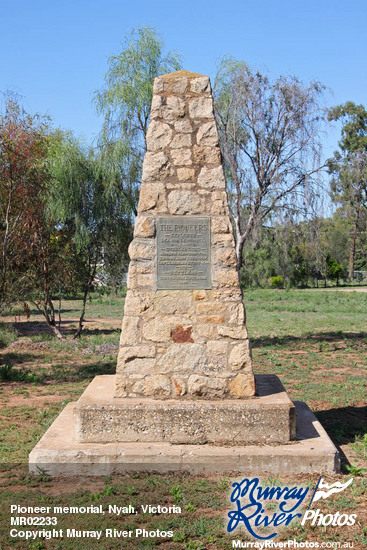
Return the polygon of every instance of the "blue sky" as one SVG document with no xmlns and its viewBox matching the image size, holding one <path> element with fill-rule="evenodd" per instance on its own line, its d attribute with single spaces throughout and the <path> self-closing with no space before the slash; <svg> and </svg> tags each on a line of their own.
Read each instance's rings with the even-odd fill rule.
<svg viewBox="0 0 367 550">
<path fill-rule="evenodd" d="M 275 75 L 294 74 L 305 82 L 319 80 L 332 91 L 327 97 L 327 105 L 334 105 L 349 100 L 367 105 L 367 0 L 210 0 L 133 0 L 127 1 L 65 0 L 57 2 L 52 0 L 0 0 L 0 91 L 13 90 L 23 95 L 25 107 L 31 112 L 48 113 L 56 126 L 73 130 L 75 134 L 91 142 L 99 132 L 102 120 L 97 117 L 92 103 L 93 91 L 102 87 L 108 57 L 119 52 L 126 32 L 142 25 L 154 26 L 161 34 L 168 49 L 178 50 L 183 56 L 185 69 L 206 74 L 214 78 L 218 61 L 226 53 L 247 61 L 250 66 Z M 326 153 L 331 153 L 337 146 L 339 128 L 334 128 L 325 139 Z"/>
</svg>

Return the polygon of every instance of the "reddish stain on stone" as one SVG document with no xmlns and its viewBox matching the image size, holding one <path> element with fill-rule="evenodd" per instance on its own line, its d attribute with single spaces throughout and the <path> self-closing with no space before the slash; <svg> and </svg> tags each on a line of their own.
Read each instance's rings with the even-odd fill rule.
<svg viewBox="0 0 367 550">
<path fill-rule="evenodd" d="M 182 388 L 180 384 L 174 379 L 175 389 L 175 395 L 177 396 L 181 395 Z"/>
<path fill-rule="evenodd" d="M 172 340 L 176 343 L 193 343 L 194 341 L 191 336 L 191 334 L 193 327 L 189 327 L 185 330 L 182 325 L 177 325 L 175 329 L 172 330 L 171 334 Z"/>
</svg>

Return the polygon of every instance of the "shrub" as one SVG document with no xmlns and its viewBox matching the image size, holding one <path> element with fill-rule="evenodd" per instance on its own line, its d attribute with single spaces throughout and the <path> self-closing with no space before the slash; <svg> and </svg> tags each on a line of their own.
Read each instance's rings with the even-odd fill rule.
<svg viewBox="0 0 367 550">
<path fill-rule="evenodd" d="M 11 343 L 17 339 L 17 335 L 12 325 L 2 322 L 0 324 L 0 349 L 5 348 Z"/>
<path fill-rule="evenodd" d="M 279 276 L 275 276 L 270 278 L 270 284 L 271 288 L 274 288 L 279 289 L 283 288 L 283 277 Z"/>
</svg>

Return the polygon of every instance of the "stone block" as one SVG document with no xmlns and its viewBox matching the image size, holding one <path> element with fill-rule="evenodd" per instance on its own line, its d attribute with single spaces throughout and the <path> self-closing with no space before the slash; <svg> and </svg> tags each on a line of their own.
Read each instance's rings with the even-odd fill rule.
<svg viewBox="0 0 367 550">
<path fill-rule="evenodd" d="M 150 289 L 148 290 L 139 290 L 128 289 L 126 296 L 124 310 L 125 315 L 130 316 L 141 315 L 151 307 L 154 294 L 154 291 Z"/>
<path fill-rule="evenodd" d="M 141 345 L 125 346 L 120 347 L 118 357 L 118 362 L 119 364 L 128 362 L 133 360 L 137 358 L 151 358 L 155 357 L 155 346 L 147 344 L 139 344 Z"/>
<path fill-rule="evenodd" d="M 201 125 L 197 133 L 197 144 L 201 146 L 218 146 L 218 135 L 215 123 L 216 122 L 212 121 Z"/>
<path fill-rule="evenodd" d="M 219 248 L 215 251 L 214 262 L 220 266 L 232 267 L 236 267 L 236 258 L 234 249 L 232 247 L 229 247 L 225 248 Z"/>
<path fill-rule="evenodd" d="M 194 99 L 189 100 L 189 114 L 192 119 L 213 118 L 213 108 L 212 99 L 209 97 L 199 97 Z"/>
<path fill-rule="evenodd" d="M 162 374 L 166 374 L 170 372 L 179 373 L 186 373 L 201 372 L 208 363 L 204 348 L 201 344 L 187 343 L 180 344 L 176 343 L 173 343 L 162 356 L 157 359 L 157 370 Z"/>
<path fill-rule="evenodd" d="M 186 148 L 171 149 L 171 154 L 172 164 L 175 166 L 191 166 L 192 164 L 191 153 L 191 148 L 188 147 Z"/>
<path fill-rule="evenodd" d="M 195 192 L 189 191 L 174 190 L 169 193 L 168 200 L 168 209 L 170 214 L 180 215 L 191 214 L 198 214 L 202 212 L 202 202 L 200 198 Z"/>
<path fill-rule="evenodd" d="M 253 373 L 245 373 L 239 372 L 230 384 L 230 390 L 233 395 L 239 398 L 250 397 L 254 395 L 255 389 L 255 381 Z"/>
<path fill-rule="evenodd" d="M 221 160 L 221 156 L 219 147 L 197 146 L 193 146 L 193 157 L 194 163 L 199 165 L 212 164 L 219 164 Z M 200 175 L 199 178 L 200 181 Z"/>
<path fill-rule="evenodd" d="M 150 118 L 153 120 L 159 118 L 163 119 L 167 121 L 175 121 L 185 115 L 185 102 L 182 98 L 175 96 L 169 96 L 167 97 L 158 95 L 154 95 L 152 101 Z"/>
<path fill-rule="evenodd" d="M 127 284 L 129 289 L 135 289 L 139 290 L 144 289 L 151 289 L 153 285 L 153 273 L 139 273 L 134 265 L 130 264 L 127 280 Z"/>
<path fill-rule="evenodd" d="M 139 327 L 140 317 L 133 317 L 126 315 L 123 317 L 122 326 L 120 340 L 120 345 L 134 345 L 140 343 L 139 332 Z"/>
<path fill-rule="evenodd" d="M 203 397 L 224 397 L 227 392 L 227 381 L 224 379 L 211 376 L 202 376 L 194 374 L 189 377 L 188 382 L 188 394 L 191 395 Z"/>
<path fill-rule="evenodd" d="M 184 133 L 180 134 L 176 134 L 174 138 L 170 143 L 170 147 L 173 148 L 186 148 L 191 147 L 191 135 L 187 133 Z"/>
<path fill-rule="evenodd" d="M 130 244 L 128 249 L 129 255 L 131 260 L 150 260 L 154 258 L 155 252 L 155 243 L 153 239 L 144 238 L 146 239 L 139 238 L 135 238 Z"/>
<path fill-rule="evenodd" d="M 219 286 L 224 287 L 232 287 L 236 285 L 238 281 L 238 274 L 237 270 L 233 269 L 225 268 L 227 269 L 218 269 L 215 271 L 214 280 Z"/>
<path fill-rule="evenodd" d="M 224 340 L 214 340 L 212 341 L 208 341 L 207 344 L 207 350 L 208 356 L 215 355 L 225 355 L 227 354 L 228 346 L 228 342 Z"/>
<path fill-rule="evenodd" d="M 225 326 L 223 325 L 218 327 L 218 332 L 219 336 L 221 336 L 239 340 L 245 339 L 248 337 L 246 327 L 244 326 Z"/>
<path fill-rule="evenodd" d="M 290 444 L 240 445 L 177 445 L 166 442 L 121 442 L 84 444 L 76 442 L 73 436 L 73 420 L 76 403 L 69 403 L 48 430 L 29 455 L 29 471 L 36 476 L 41 470 L 52 476 L 106 476 L 140 471 L 145 472 L 149 471 L 167 473 L 174 471 L 193 475 L 223 472 L 229 473 L 240 472 L 240 476 L 257 476 L 267 474 L 328 474 L 333 475 L 340 472 L 340 458 L 337 450 L 321 425 L 305 403 L 296 402 L 297 424 L 297 439 Z"/>
<path fill-rule="evenodd" d="M 134 237 L 148 238 L 149 237 L 155 237 L 156 227 L 156 220 L 152 217 L 148 217 L 139 215 L 136 219 L 134 229 Z"/>
<path fill-rule="evenodd" d="M 190 133 L 193 131 L 193 127 L 190 121 L 185 119 L 183 120 L 178 120 L 174 122 L 174 128 L 177 133 Z"/>
<path fill-rule="evenodd" d="M 167 397 L 171 396 L 172 391 L 171 390 L 171 380 L 169 376 L 157 375 L 151 375 L 145 379 L 144 395 L 151 396 L 167 396 Z"/>
<path fill-rule="evenodd" d="M 150 320 L 146 320 L 143 325 L 143 330 L 142 332 L 144 339 L 156 342 L 168 342 L 170 339 L 171 329 L 170 325 L 165 322 L 164 318 L 158 316 Z"/>
<path fill-rule="evenodd" d="M 165 189 L 162 183 L 143 183 L 141 187 L 138 209 L 139 214 L 146 212 L 150 212 L 154 210 L 158 212 L 164 211 L 167 209 L 166 194 Z"/>
<path fill-rule="evenodd" d="M 195 177 L 195 169 L 193 168 L 177 168 L 177 175 L 178 179 L 180 182 L 185 181 L 193 181 Z"/>
<path fill-rule="evenodd" d="M 180 378 L 173 377 L 173 382 L 174 385 L 173 390 L 173 395 L 174 397 L 178 397 L 182 396 L 186 394 L 186 381 Z"/>
<path fill-rule="evenodd" d="M 231 226 L 230 221 L 227 216 L 213 216 L 211 219 L 211 228 L 213 233 L 229 233 L 231 230 Z M 230 249 L 234 252 L 233 248 Z"/>
<path fill-rule="evenodd" d="M 195 301 L 205 300 L 207 293 L 205 290 L 195 290 L 197 291 L 193 291 L 193 296 Z"/>
<path fill-rule="evenodd" d="M 210 91 L 210 81 L 208 77 L 206 76 L 190 79 L 190 88 L 192 92 L 197 93 L 209 93 Z"/>
<path fill-rule="evenodd" d="M 170 126 L 163 122 L 158 122 L 157 120 L 153 120 L 149 126 L 146 137 L 148 151 L 159 151 L 165 148 L 171 143 L 172 137 L 173 132 Z"/>
<path fill-rule="evenodd" d="M 252 369 L 251 360 L 251 354 L 249 342 L 248 340 L 244 340 L 244 341 L 238 344 L 234 344 L 231 348 L 228 360 L 228 366 L 233 369 L 240 370 L 246 370 L 250 373 Z"/>
<path fill-rule="evenodd" d="M 135 358 L 128 361 L 127 362 L 118 360 L 118 370 L 116 375 L 118 380 L 121 376 L 122 377 L 128 376 L 132 381 L 138 375 L 150 375 L 154 368 L 155 364 L 155 358 L 146 358 L 142 357 L 140 358 Z M 123 368 L 123 373 L 121 372 Z"/>
<path fill-rule="evenodd" d="M 198 177 L 198 185 L 204 188 L 213 189 L 225 189 L 225 181 L 222 166 L 218 166 L 213 168 L 209 167 L 203 166 Z M 213 195 L 213 202 L 219 200 L 224 203 L 228 200 L 225 193 L 216 199 Z"/>
<path fill-rule="evenodd" d="M 133 441 L 150 442 L 158 441 L 176 444 L 249 445 L 255 443 L 276 444 L 288 442 L 295 437 L 295 409 L 277 378 L 272 376 L 263 384 L 260 378 L 258 385 L 260 394 L 257 398 L 225 400 L 208 395 L 209 399 L 171 399 L 161 400 L 145 398 L 113 398 L 113 386 L 106 377 L 97 377 L 80 398 L 74 410 L 74 433 L 76 441 L 87 443 L 129 442 Z M 191 384 L 195 391 L 203 391 L 210 386 L 213 392 L 219 391 L 227 382 L 213 378 L 205 384 L 201 384 L 202 378 L 194 373 L 191 377 Z M 168 384 L 164 376 L 157 375 L 152 381 L 151 390 L 160 386 L 168 393 Z M 237 381 L 237 386 L 244 392 L 244 381 Z M 273 395 L 268 394 L 270 385 Z"/>
<path fill-rule="evenodd" d="M 185 290 L 173 290 L 169 291 L 159 290 L 154 294 L 153 305 L 154 312 L 169 315 L 173 315 L 185 313 L 189 314 L 193 299 L 192 292 Z"/>
<path fill-rule="evenodd" d="M 174 80 L 172 84 L 172 92 L 178 94 L 183 94 L 187 91 L 188 85 L 188 80 L 185 78 L 180 77 Z"/>
<path fill-rule="evenodd" d="M 161 182 L 165 180 L 171 176 L 173 172 L 168 158 L 165 152 L 150 152 L 148 151 L 145 155 L 144 159 L 143 166 L 142 178 L 144 182 Z"/>
</svg>

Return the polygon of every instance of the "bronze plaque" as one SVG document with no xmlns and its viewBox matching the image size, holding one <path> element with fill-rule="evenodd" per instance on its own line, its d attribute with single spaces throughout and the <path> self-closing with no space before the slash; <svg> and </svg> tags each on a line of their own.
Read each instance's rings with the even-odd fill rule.
<svg viewBox="0 0 367 550">
<path fill-rule="evenodd" d="M 157 289 L 211 289 L 210 240 L 210 217 L 182 217 L 176 216 L 174 217 L 157 218 Z"/>
</svg>

